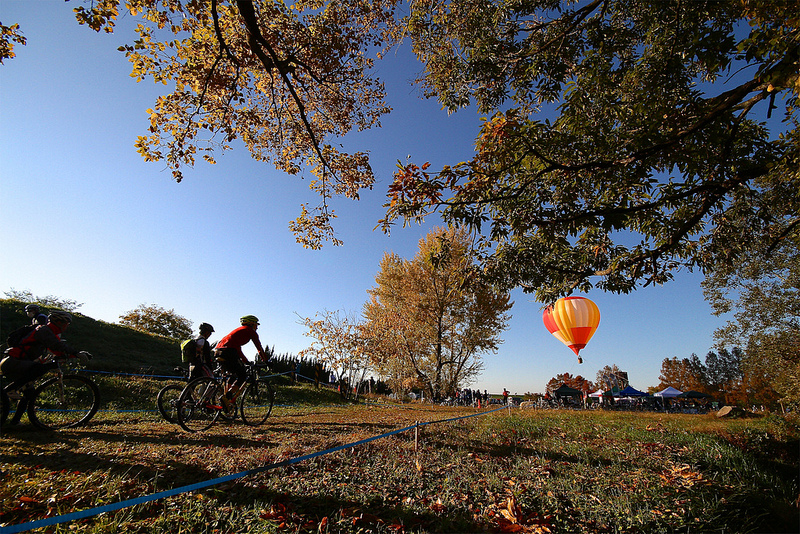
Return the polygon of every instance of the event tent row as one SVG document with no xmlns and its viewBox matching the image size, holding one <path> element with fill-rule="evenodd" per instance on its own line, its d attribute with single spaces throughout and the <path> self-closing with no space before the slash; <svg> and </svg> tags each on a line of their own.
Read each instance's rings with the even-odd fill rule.
<svg viewBox="0 0 800 534">
<path fill-rule="evenodd" d="M 671 386 L 653 394 L 654 397 L 667 398 L 709 398 L 708 394 L 695 391 L 691 391 L 683 392 Z M 617 392 L 611 394 L 615 397 L 625 398 L 644 397 L 650 396 L 648 393 L 637 390 L 629 385 L 625 388 Z M 563 383 L 559 388 L 554 391 L 555 397 L 583 396 L 582 391 L 570 387 Z M 608 392 L 599 390 L 588 395 L 593 399 L 601 397 Z"/>
</svg>

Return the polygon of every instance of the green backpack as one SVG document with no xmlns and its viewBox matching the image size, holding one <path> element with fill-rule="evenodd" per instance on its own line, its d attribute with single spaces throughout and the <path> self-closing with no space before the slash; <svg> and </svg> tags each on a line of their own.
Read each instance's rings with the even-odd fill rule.
<svg viewBox="0 0 800 534">
<path fill-rule="evenodd" d="M 180 346 L 181 348 L 182 362 L 187 363 L 191 362 L 196 358 L 197 346 L 196 340 L 191 338 L 182 342 Z"/>
</svg>

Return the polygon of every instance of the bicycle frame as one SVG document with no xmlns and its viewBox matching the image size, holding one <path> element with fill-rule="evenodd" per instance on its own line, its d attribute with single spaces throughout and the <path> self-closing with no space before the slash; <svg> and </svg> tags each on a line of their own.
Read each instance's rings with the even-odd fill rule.
<svg viewBox="0 0 800 534">
<path fill-rule="evenodd" d="M 247 364 L 246 380 L 238 390 L 236 397 L 226 400 L 225 393 L 229 390 L 231 373 L 223 372 L 213 377 L 201 377 L 189 382 L 180 395 L 178 410 L 178 422 L 186 431 L 195 432 L 207 429 L 220 417 L 230 420 L 237 419 L 237 414 L 241 414 L 242 420 L 249 425 L 261 425 L 271 412 L 273 396 L 269 384 L 264 385 L 266 398 L 265 404 L 250 404 L 253 399 L 250 393 L 255 392 L 256 401 L 261 398 L 258 370 L 260 366 L 253 364 Z M 268 406 L 266 409 L 260 409 L 256 406 Z M 241 394 L 246 391 L 246 398 Z"/>
</svg>

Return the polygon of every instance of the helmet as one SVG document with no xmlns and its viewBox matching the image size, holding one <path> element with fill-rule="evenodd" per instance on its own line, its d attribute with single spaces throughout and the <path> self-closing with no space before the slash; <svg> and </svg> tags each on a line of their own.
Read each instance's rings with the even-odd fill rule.
<svg viewBox="0 0 800 534">
<path fill-rule="evenodd" d="M 256 325 L 260 324 L 258 318 L 252 315 L 247 315 L 240 318 L 240 323 L 243 325 L 247 325 L 249 324 Z"/>
<path fill-rule="evenodd" d="M 68 313 L 64 311 L 54 311 L 49 314 L 48 319 L 51 322 L 65 322 L 69 325 L 72 321 L 72 316 Z"/>
<path fill-rule="evenodd" d="M 199 326 L 198 330 L 202 332 L 203 331 L 209 331 L 207 332 L 212 333 L 215 331 L 212 325 L 211 325 L 207 323 L 201 323 Z"/>
<path fill-rule="evenodd" d="M 38 305 L 34 304 L 28 304 L 25 308 L 26 313 L 27 312 L 32 312 L 36 313 L 40 312 L 40 308 Z"/>
</svg>

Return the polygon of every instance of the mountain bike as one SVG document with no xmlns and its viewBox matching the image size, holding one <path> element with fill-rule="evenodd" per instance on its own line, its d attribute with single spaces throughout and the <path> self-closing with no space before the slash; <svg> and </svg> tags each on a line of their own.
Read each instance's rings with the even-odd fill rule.
<svg viewBox="0 0 800 534">
<path fill-rule="evenodd" d="M 163 418 L 168 422 L 174 424 L 178 424 L 177 413 L 177 408 L 179 397 L 189 380 L 189 369 L 182 367 L 175 367 L 174 371 L 181 374 L 185 383 L 175 383 L 169 384 L 160 390 L 157 395 L 156 401 L 158 409 Z M 214 375 L 207 367 L 203 367 L 202 371 L 205 377 Z"/>
<path fill-rule="evenodd" d="M 186 384 L 184 383 L 179 384 L 173 383 L 164 387 L 158 392 L 156 400 L 157 406 L 160 413 L 167 422 L 175 424 L 178 422 L 177 417 L 177 405 L 180 395 Z M 181 367 L 175 367 L 174 370 L 181 373 L 184 381 L 188 381 L 189 373 L 188 369 Z"/>
<path fill-rule="evenodd" d="M 267 368 L 268 364 L 248 363 L 246 367 L 247 380 L 236 398 L 227 403 L 223 402 L 226 381 L 230 375 L 226 373 L 211 377 L 200 377 L 190 381 L 180 394 L 177 409 L 177 420 L 181 427 L 188 432 L 196 432 L 208 429 L 221 417 L 228 420 L 234 420 L 239 414 L 244 423 L 251 426 L 257 426 L 263 424 L 271 413 L 275 399 L 275 393 L 268 376 L 260 375 L 259 371 Z"/>
<path fill-rule="evenodd" d="M 87 423 L 97 412 L 100 402 L 100 394 L 98 386 L 90 379 L 81 375 L 64 372 L 61 366 L 62 358 L 56 358 L 52 355 L 45 361 L 55 361 L 57 365 L 51 372 L 56 374 L 36 385 L 35 380 L 25 384 L 21 390 L 22 398 L 17 401 L 16 410 L 12 418 L 8 419 L 12 402 L 7 393 L 0 388 L 0 426 L 17 424 L 25 411 L 32 424 L 42 429 L 55 430 L 80 426 Z"/>
</svg>

